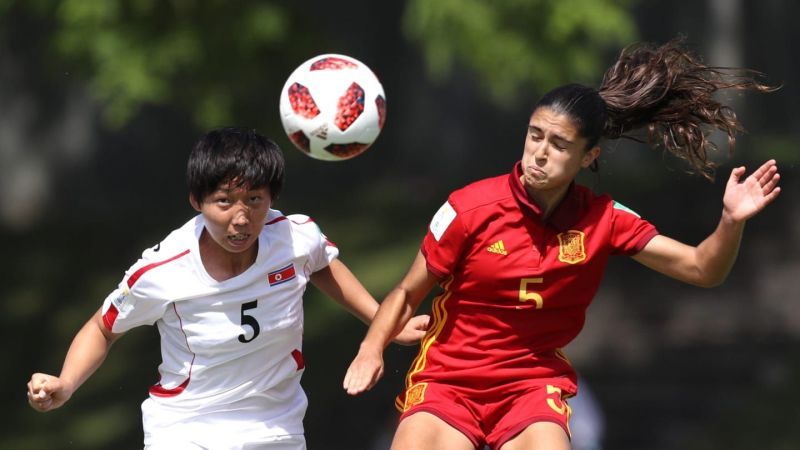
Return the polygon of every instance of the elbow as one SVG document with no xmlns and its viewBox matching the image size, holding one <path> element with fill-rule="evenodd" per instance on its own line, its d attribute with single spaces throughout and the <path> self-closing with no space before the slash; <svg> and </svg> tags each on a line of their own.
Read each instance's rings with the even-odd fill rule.
<svg viewBox="0 0 800 450">
<path fill-rule="evenodd" d="M 723 282 L 725 280 L 721 280 L 717 281 L 715 280 L 713 281 L 705 281 L 693 283 L 695 286 L 708 289 L 713 288 L 720 286 Z"/>
<path fill-rule="evenodd" d="M 727 278 L 727 274 L 720 275 L 699 275 L 696 279 L 692 281 L 692 284 L 698 287 L 705 288 L 714 288 L 719 286 L 723 284 Z"/>
<path fill-rule="evenodd" d="M 727 278 L 729 270 L 713 270 L 705 269 L 700 266 L 694 266 L 686 270 L 685 269 L 683 276 L 679 276 L 678 278 L 691 285 L 702 288 L 714 288 L 719 286 L 724 283 Z"/>
</svg>

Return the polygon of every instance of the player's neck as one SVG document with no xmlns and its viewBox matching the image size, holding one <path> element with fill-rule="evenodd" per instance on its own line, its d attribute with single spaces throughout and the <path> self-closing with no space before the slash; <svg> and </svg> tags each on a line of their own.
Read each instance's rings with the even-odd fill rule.
<svg viewBox="0 0 800 450">
<path fill-rule="evenodd" d="M 208 234 L 204 232 L 199 241 L 199 251 L 202 263 L 208 275 L 217 281 L 221 282 L 235 277 L 246 271 L 255 262 L 258 252 L 258 241 L 245 251 L 238 253 L 234 253 L 225 249 L 215 242 Z"/>
<path fill-rule="evenodd" d="M 569 185 L 553 189 L 535 189 L 525 185 L 526 194 L 540 207 L 542 218 L 547 219 L 561 202 L 565 196 L 569 188 Z"/>
</svg>

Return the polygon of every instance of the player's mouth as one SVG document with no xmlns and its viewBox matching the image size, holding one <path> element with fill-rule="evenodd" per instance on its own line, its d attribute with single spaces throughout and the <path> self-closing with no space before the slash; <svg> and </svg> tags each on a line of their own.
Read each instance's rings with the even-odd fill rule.
<svg viewBox="0 0 800 450">
<path fill-rule="evenodd" d="M 527 174 L 531 179 L 536 180 L 542 180 L 547 178 L 547 173 L 542 169 L 536 166 L 531 166 L 527 168 Z"/>
<path fill-rule="evenodd" d="M 241 245 L 245 243 L 249 240 L 251 235 L 250 234 L 242 233 L 238 233 L 233 235 L 229 235 L 227 238 L 229 242 L 230 242 L 234 245 Z"/>
</svg>

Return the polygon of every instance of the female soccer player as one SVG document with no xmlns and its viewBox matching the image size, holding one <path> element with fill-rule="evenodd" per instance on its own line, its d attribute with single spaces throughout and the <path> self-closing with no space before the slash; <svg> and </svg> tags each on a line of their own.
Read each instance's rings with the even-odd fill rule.
<svg viewBox="0 0 800 450">
<path fill-rule="evenodd" d="M 160 381 L 150 389 L 150 397 L 142 403 L 145 449 L 251 449 L 290 450 L 305 449 L 302 421 L 307 402 L 299 381 L 304 368 L 302 350 L 303 318 L 302 295 L 309 281 L 359 318 L 369 323 L 379 306 L 337 256 L 339 252 L 308 216 L 283 214 L 271 207 L 284 182 L 284 162 L 281 150 L 274 142 L 250 130 L 227 128 L 206 133 L 195 146 L 188 160 L 189 201 L 199 214 L 142 255 L 73 340 L 59 377 L 35 373 L 28 384 L 28 400 L 36 411 L 49 411 L 62 406 L 101 364 L 114 341 L 134 326 L 157 324 L 160 334 L 163 361 L 159 367 Z M 428 320 L 420 316 L 396 339 L 410 344 L 422 338 Z"/>
<path fill-rule="evenodd" d="M 580 170 L 597 164 L 601 139 L 615 139 L 641 127 L 670 152 L 689 161 L 697 171 L 708 175 L 713 167 L 706 153 L 713 146 L 702 127 L 716 128 L 728 134 L 731 145 L 740 126 L 731 110 L 714 100 L 713 94 L 722 88 L 770 90 L 748 76 L 729 76 L 727 71 L 703 65 L 676 41 L 657 48 L 643 46 L 627 48 L 605 75 L 599 90 L 572 84 L 553 89 L 536 104 L 529 119 L 522 157 L 509 174 L 479 181 L 454 192 L 434 216 L 420 250 L 407 275 L 385 299 L 345 377 L 343 387 L 353 396 L 372 387 L 383 374 L 382 350 L 437 282 L 444 291 L 434 300 L 431 325 L 406 379 L 406 388 L 396 401 L 402 416 L 391 449 L 482 449 L 485 444 L 494 450 L 569 449 L 569 409 L 566 399 L 577 392 L 576 373 L 561 351 L 582 329 L 586 309 L 599 286 L 609 255 L 622 254 L 668 276 L 701 287 L 720 285 L 734 263 L 745 223 L 779 195 L 776 161 L 768 161 L 744 179 L 745 167 L 734 168 L 726 185 L 720 222 L 715 230 L 695 248 L 659 234 L 655 227 L 606 195 L 596 195 L 573 181 Z"/>
</svg>

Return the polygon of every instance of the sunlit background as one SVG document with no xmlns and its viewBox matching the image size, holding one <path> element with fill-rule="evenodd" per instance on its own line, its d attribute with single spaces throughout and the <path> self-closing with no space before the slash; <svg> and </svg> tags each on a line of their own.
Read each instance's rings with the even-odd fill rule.
<svg viewBox="0 0 800 450">
<path fill-rule="evenodd" d="M 537 96 L 559 84 L 576 81 L 595 86 L 622 46 L 639 41 L 662 43 L 679 35 L 711 65 L 749 67 L 764 73 L 763 81 L 783 87 L 774 94 L 726 97 L 747 129 L 732 155 L 720 152 L 717 183 L 687 174 L 684 164 L 642 144 L 605 143 L 599 174 L 582 177 L 583 183 L 614 197 L 657 225 L 661 232 L 694 245 L 712 231 L 720 216 L 722 188 L 732 166 L 777 158 L 783 178 L 781 198 L 748 224 L 738 262 L 725 285 L 708 291 L 679 284 L 625 259 L 613 260 L 580 337 L 565 350 L 582 377 L 582 391 L 575 400 L 575 449 L 800 449 L 800 210 L 798 206 L 800 163 L 800 58 L 798 54 L 800 3 L 790 0 L 511 0 L 305 1 L 143 0 L 0 0 L 0 312 L 2 343 L 0 449 L 134 449 L 143 446 L 139 405 L 157 378 L 158 338 L 155 328 L 136 329 L 117 343 L 103 366 L 61 410 L 41 415 L 28 408 L 23 391 L 32 371 L 58 373 L 71 338 L 142 252 L 193 215 L 184 182 L 184 164 L 191 146 L 203 131 L 225 125 L 249 126 L 275 139 L 284 148 L 288 167 L 286 188 L 276 207 L 286 213 L 310 214 L 340 249 L 342 258 L 379 299 L 398 281 L 414 257 L 429 220 L 450 191 L 474 180 L 507 172 L 521 154 L 528 115 Z M 353 399 L 342 392 L 341 379 L 367 328 L 310 287 L 306 297 L 305 387 L 311 402 L 305 422 L 309 449 L 387 449 L 397 417 L 392 405 L 416 349 L 393 346 L 386 351 L 387 375 L 373 391 Z M 279 125 L 278 100 L 285 77 L 301 62 L 320 53 L 344 53 L 364 61 L 379 75 L 387 94 L 388 118 L 382 134 L 372 149 L 352 160 L 335 163 L 315 161 L 294 150 Z"/>
</svg>

